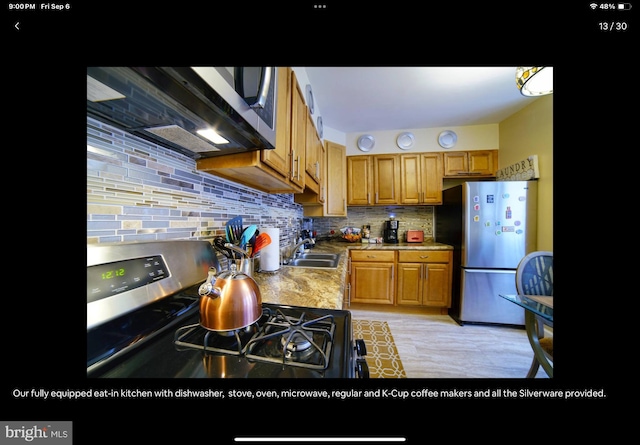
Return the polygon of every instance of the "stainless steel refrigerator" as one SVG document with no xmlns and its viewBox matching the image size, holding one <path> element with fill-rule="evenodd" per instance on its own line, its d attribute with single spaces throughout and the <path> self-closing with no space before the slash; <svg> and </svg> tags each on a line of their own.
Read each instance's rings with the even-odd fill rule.
<svg viewBox="0 0 640 445">
<path fill-rule="evenodd" d="M 537 181 L 474 181 L 460 184 L 443 191 L 443 205 L 435 207 L 435 232 L 434 237 L 437 242 L 454 245 L 452 303 L 448 314 L 460 325 L 468 323 L 524 326 L 524 309 L 500 297 L 499 293 L 516 294 L 515 275 L 519 261 L 530 252 L 536 250 Z"/>
</svg>

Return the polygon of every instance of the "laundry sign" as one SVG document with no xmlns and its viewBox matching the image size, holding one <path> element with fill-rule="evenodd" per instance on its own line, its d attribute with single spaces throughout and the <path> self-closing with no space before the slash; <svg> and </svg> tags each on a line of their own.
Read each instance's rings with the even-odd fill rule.
<svg viewBox="0 0 640 445">
<path fill-rule="evenodd" d="M 496 179 L 499 181 L 517 181 L 535 179 L 539 178 L 538 160 L 537 155 L 531 155 L 526 159 L 501 169 L 496 172 Z"/>
</svg>

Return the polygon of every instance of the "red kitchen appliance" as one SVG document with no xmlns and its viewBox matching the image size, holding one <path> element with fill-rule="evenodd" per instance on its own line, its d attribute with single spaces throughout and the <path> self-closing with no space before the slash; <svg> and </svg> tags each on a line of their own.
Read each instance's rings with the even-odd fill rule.
<svg viewBox="0 0 640 445">
<path fill-rule="evenodd" d="M 420 230 L 407 230 L 406 235 L 406 242 L 409 243 L 422 243 L 424 240 L 424 232 Z"/>
<path fill-rule="evenodd" d="M 350 311 L 272 304 L 261 302 L 257 320 L 249 325 L 226 330 L 212 329 L 202 324 L 199 289 L 206 281 L 210 270 L 221 271 L 215 251 L 208 241 L 182 241 L 107 244 L 87 246 L 87 378 L 94 378 L 343 378 L 367 378 L 370 374 L 365 360 L 366 348 L 363 340 L 354 340 Z"/>
</svg>

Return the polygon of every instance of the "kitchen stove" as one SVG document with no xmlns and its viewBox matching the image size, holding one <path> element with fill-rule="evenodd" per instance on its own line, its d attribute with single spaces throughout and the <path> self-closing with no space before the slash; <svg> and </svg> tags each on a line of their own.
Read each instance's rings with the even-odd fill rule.
<svg viewBox="0 0 640 445">
<path fill-rule="evenodd" d="M 353 340 L 351 315 L 350 311 L 262 303 L 262 315 L 256 322 L 243 328 L 229 331 L 216 331 L 205 328 L 200 324 L 198 287 L 206 278 L 205 268 L 201 266 L 200 280 L 183 289 L 176 290 L 130 310 L 130 304 L 123 313 L 87 328 L 87 377 L 151 378 L 366 378 L 370 375 L 364 358 L 366 347 L 363 340 Z M 125 264 L 131 267 L 133 257 L 160 259 L 164 268 L 163 279 L 175 278 L 180 282 L 185 282 L 184 277 L 174 277 L 174 273 L 180 274 L 180 268 L 172 267 L 175 260 L 180 259 L 180 267 L 185 268 L 184 249 L 180 242 L 155 242 L 145 244 L 140 252 L 130 246 L 125 258 L 109 263 L 109 270 L 122 270 L 117 266 Z M 214 251 L 208 242 L 189 241 L 188 247 L 197 251 L 195 258 L 207 258 L 208 267 L 220 268 Z M 88 306 L 97 302 L 96 287 L 88 285 Z M 94 267 L 104 274 L 105 266 L 88 265 L 88 282 L 92 283 L 90 276 Z M 149 293 L 154 294 L 152 287 L 162 284 L 161 280 L 148 283 Z M 122 300 L 128 289 L 116 294 Z M 128 277 L 131 282 L 139 282 L 141 278 Z M 105 293 L 106 286 L 98 287 L 99 293 Z M 118 245 L 104 248 L 118 250 Z"/>
</svg>

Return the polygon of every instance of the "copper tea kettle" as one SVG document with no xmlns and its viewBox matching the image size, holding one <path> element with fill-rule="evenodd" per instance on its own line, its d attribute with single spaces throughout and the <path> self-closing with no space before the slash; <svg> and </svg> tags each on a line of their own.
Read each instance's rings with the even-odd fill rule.
<svg viewBox="0 0 640 445">
<path fill-rule="evenodd" d="M 200 323 L 204 328 L 214 331 L 229 331 L 244 328 L 256 322 L 262 316 L 262 303 L 260 290 L 254 279 L 247 274 L 237 270 L 237 266 L 232 262 L 229 270 L 223 272 L 216 278 L 216 269 L 209 269 L 206 281 L 199 287 L 200 303 Z"/>
</svg>

